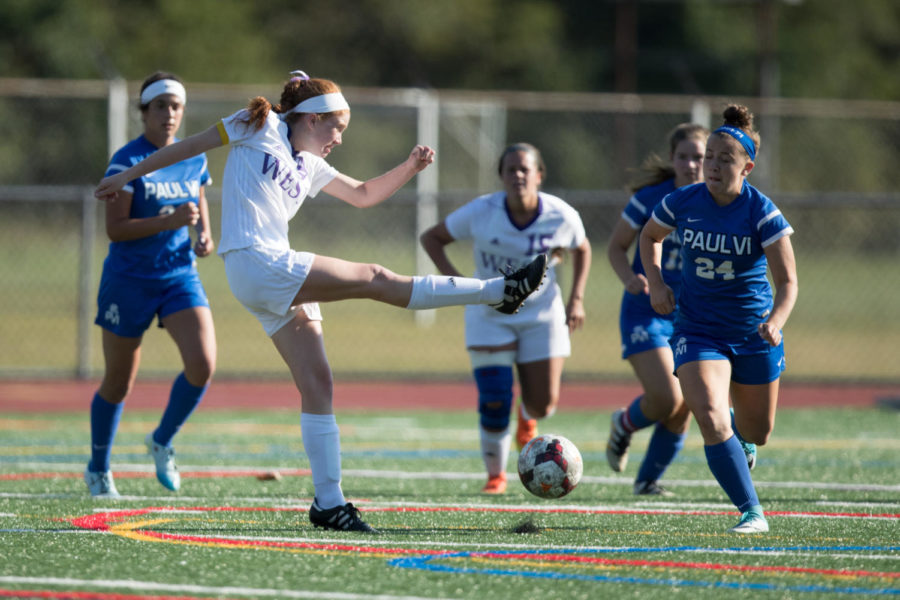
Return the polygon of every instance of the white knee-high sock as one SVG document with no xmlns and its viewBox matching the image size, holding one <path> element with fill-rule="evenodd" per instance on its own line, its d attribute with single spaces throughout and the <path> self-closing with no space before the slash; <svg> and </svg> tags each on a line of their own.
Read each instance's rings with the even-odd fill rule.
<svg viewBox="0 0 900 600">
<path fill-rule="evenodd" d="M 413 310 L 429 309 L 449 306 L 473 304 L 494 304 L 503 300 L 504 284 L 504 278 L 498 277 L 486 280 L 482 280 L 475 278 L 428 275 L 413 277 L 413 288 L 410 300 L 407 308 Z"/>
<path fill-rule="evenodd" d="M 309 460 L 315 492 L 318 503 L 323 509 L 332 508 L 346 503 L 341 488 L 341 466 L 339 430 L 334 414 L 324 415 L 301 413 L 301 428 L 303 445 Z"/>
<path fill-rule="evenodd" d="M 480 427 L 481 450 L 484 463 L 489 476 L 495 476 L 505 472 L 506 470 L 512 437 L 509 427 L 503 431 L 499 432 L 488 431 Z"/>
</svg>

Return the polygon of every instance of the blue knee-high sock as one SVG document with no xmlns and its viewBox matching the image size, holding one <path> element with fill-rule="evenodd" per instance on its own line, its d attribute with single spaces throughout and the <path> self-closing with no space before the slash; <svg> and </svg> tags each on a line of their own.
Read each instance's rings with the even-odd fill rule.
<svg viewBox="0 0 900 600">
<path fill-rule="evenodd" d="M 735 506 L 743 513 L 755 506 L 760 504 L 754 487 L 745 455 L 737 437 L 731 436 L 727 441 L 718 444 L 705 446 L 705 452 L 710 470 Z"/>
<path fill-rule="evenodd" d="M 684 446 L 686 434 L 670 432 L 662 423 L 657 423 L 649 443 L 646 454 L 638 473 L 636 481 L 654 481 L 659 480 L 676 455 Z"/>
<path fill-rule="evenodd" d="M 104 399 L 96 392 L 91 403 L 90 414 L 91 436 L 91 460 L 87 468 L 94 472 L 104 472 L 110 470 L 110 458 L 113 442 L 125 403 L 111 404 Z"/>
<path fill-rule="evenodd" d="M 201 401 L 209 384 L 199 387 L 195 386 L 188 382 L 183 372 L 176 378 L 171 391 L 169 402 L 162 416 L 160 424 L 153 434 L 153 440 L 160 445 L 168 446 L 175 435 Z"/>
<path fill-rule="evenodd" d="M 622 419 L 622 426 L 626 433 L 630 433 L 648 427 L 655 422 L 650 420 L 645 416 L 640 407 L 640 402 L 643 397 L 643 394 L 634 399 L 628 407 L 625 412 Z"/>
</svg>

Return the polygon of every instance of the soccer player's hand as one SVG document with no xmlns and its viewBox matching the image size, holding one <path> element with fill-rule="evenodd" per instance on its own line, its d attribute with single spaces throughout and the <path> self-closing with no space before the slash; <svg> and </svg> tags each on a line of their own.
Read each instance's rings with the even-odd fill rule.
<svg viewBox="0 0 900 600">
<path fill-rule="evenodd" d="M 660 314 L 669 314 L 675 310 L 675 298 L 672 289 L 667 285 L 663 284 L 662 286 L 650 286 L 650 301 L 651 305 L 656 312 Z"/>
<path fill-rule="evenodd" d="M 127 181 L 122 181 L 121 172 L 103 178 L 96 188 L 95 187 L 94 195 L 98 200 L 105 201 L 114 201 L 116 198 L 116 193 L 124 187 Z"/>
<path fill-rule="evenodd" d="M 780 329 L 771 323 L 765 322 L 759 324 L 758 329 L 759 335 L 772 346 L 775 347 L 781 343 L 782 339 L 782 334 Z"/>
<path fill-rule="evenodd" d="M 412 150 L 408 159 L 411 163 L 415 171 L 419 172 L 423 170 L 434 161 L 435 151 L 430 147 L 421 145 L 417 145 Z"/>
<path fill-rule="evenodd" d="M 193 202 L 186 202 L 176 207 L 168 218 L 171 229 L 176 229 L 185 225 L 192 226 L 198 222 L 200 217 L 200 212 L 198 206 Z"/>
<path fill-rule="evenodd" d="M 626 292 L 633 295 L 649 294 L 649 284 L 644 274 L 634 274 L 625 285 Z"/>
<path fill-rule="evenodd" d="M 566 309 L 566 323 L 570 333 L 583 326 L 586 318 L 586 314 L 582 299 L 573 297 L 570 300 Z"/>
<path fill-rule="evenodd" d="M 205 233 L 199 230 L 197 240 L 194 247 L 195 254 L 199 257 L 204 257 L 212 254 L 214 247 L 214 243 L 210 236 Z"/>
</svg>

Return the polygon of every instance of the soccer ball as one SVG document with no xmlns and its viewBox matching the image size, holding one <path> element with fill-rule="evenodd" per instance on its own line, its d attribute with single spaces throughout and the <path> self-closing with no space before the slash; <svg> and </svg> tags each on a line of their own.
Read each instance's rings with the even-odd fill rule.
<svg viewBox="0 0 900 600">
<path fill-rule="evenodd" d="M 521 481 L 528 491 L 541 498 L 560 498 L 571 492 L 578 484 L 582 476 L 583 466 L 581 454 L 575 445 L 565 437 L 554 434 L 544 434 L 533 438 L 521 451 L 518 458 L 518 471 Z"/>
</svg>

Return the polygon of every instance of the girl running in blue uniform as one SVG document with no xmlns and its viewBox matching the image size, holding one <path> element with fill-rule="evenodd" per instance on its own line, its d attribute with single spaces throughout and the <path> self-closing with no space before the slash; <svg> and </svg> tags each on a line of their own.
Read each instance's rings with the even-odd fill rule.
<svg viewBox="0 0 900 600">
<path fill-rule="evenodd" d="M 134 385 L 139 365 L 142 336 L 156 317 L 173 339 L 183 360 L 184 371 L 176 378 L 159 426 L 145 440 L 149 452 L 154 459 L 158 481 L 167 488 L 176 492 L 181 484 L 170 442 L 203 397 L 215 368 L 216 346 L 213 322 L 207 298 L 196 269 L 196 258 L 210 255 L 214 251 L 204 187 L 210 183 L 205 155 L 200 154 L 149 174 L 127 178 L 113 201 L 106 203 L 106 231 L 111 240 L 100 283 L 96 324 L 101 327 L 106 371 L 90 407 L 92 456 L 83 476 L 93 497 L 118 498 L 110 465 L 111 450 L 126 397 Z M 142 84 L 139 106 L 145 132 L 114 153 L 105 175 L 117 175 L 162 148 L 173 145 L 183 117 L 186 98 L 182 82 L 169 73 L 155 73 Z M 192 249 L 189 227 L 197 229 L 197 240 Z"/>
<path fill-rule="evenodd" d="M 765 444 L 774 426 L 780 374 L 785 368 L 782 330 L 795 304 L 798 288 L 794 255 L 790 239 L 793 229 L 771 200 L 746 182 L 760 146 L 759 134 L 753 129 L 753 116 L 745 106 L 731 105 L 724 112 L 724 124 L 708 137 L 703 167 L 705 182 L 677 189 L 660 202 L 641 234 L 640 249 L 649 284 L 651 305 L 662 315 L 676 310 L 676 298 L 663 277 L 662 241 L 674 230 L 682 241 L 683 267 L 672 341 L 676 371 L 685 400 L 697 422 L 703 438 L 709 469 L 742 515 L 739 523 L 729 530 L 738 533 L 766 532 L 769 528 L 751 478 L 750 469 L 738 436 L 753 444 Z M 766 272 L 770 269 L 775 289 L 774 297 Z M 729 412 L 729 391 L 734 409 L 734 423 Z"/>
<path fill-rule="evenodd" d="M 633 490 L 636 495 L 671 495 L 669 491 L 659 485 L 658 481 L 684 444 L 691 413 L 684 403 L 678 381 L 673 375 L 674 363 L 669 341 L 673 328 L 673 315 L 660 315 L 651 308 L 647 281 L 639 252 L 635 251 L 633 260 L 629 262 L 628 251 L 651 216 L 653 210 L 665 196 L 675 189 L 703 181 L 702 164 L 709 131 L 701 125 L 686 123 L 673 128 L 668 137 L 670 162 L 666 163 L 653 156 L 642 166 L 639 179 L 632 185 L 633 194 L 611 236 L 607 250 L 609 262 L 625 288 L 621 304 L 620 325 L 623 358 L 628 360 L 644 391 L 626 407 L 613 413 L 606 453 L 610 468 L 621 473 L 626 467 L 631 436 L 638 430 L 655 425 L 647 450 L 636 477 Z M 677 298 L 681 278 L 681 244 L 677 234 L 672 232 L 662 241 L 662 276 Z"/>
<path fill-rule="evenodd" d="M 501 155 L 498 170 L 505 190 L 476 198 L 447 216 L 445 220 L 422 234 L 421 243 L 443 275 L 462 276 L 446 255 L 445 246 L 457 240 L 472 239 L 476 278 L 487 279 L 496 275 L 499 269 L 527 264 L 538 255 L 558 248 L 572 253 L 573 277 L 568 301 L 564 303 L 554 269 L 548 270 L 548 282 L 514 315 L 504 315 L 483 306 L 468 306 L 465 310 L 465 336 L 478 392 L 481 450 L 488 477 L 482 493 L 503 494 L 507 486 L 506 470 L 512 436 L 509 426 L 513 397 L 513 365 L 517 369 L 522 396 L 519 410 L 516 440 L 520 450 L 536 433 L 536 421 L 553 414 L 559 402 L 561 379 L 565 359 L 571 352 L 569 334 L 585 323 L 584 296 L 591 260 L 591 249 L 579 213 L 561 198 L 539 191 L 546 171 L 540 152 L 531 144 L 518 143 L 507 147 Z"/>
<path fill-rule="evenodd" d="M 335 170 L 324 160 L 340 143 L 350 121 L 350 108 L 336 83 L 297 71 L 283 88 L 280 104 L 272 106 L 264 97 L 253 98 L 247 108 L 219 121 L 205 131 L 153 154 L 122 173 L 105 178 L 95 191 L 96 198 L 107 199 L 131 179 L 217 147 L 231 146 L 223 177 L 222 237 L 219 246 L 231 290 L 237 299 L 257 318 L 287 364 L 302 396 L 301 437 L 310 463 L 315 495 L 308 517 L 315 526 L 331 529 L 374 532 L 342 494 L 339 432 L 332 406 L 333 381 L 324 346 L 322 318 L 318 303 L 361 297 L 415 310 L 467 304 L 488 304 L 502 313 L 512 314 L 541 283 L 548 263 L 543 253 L 514 273 L 486 280 L 439 276 L 412 277 L 399 275 L 379 265 L 355 263 L 289 248 L 288 225 L 306 198 L 322 191 L 361 209 L 379 204 L 432 162 L 435 151 L 425 146 L 415 146 L 406 160 L 390 171 L 361 182 Z"/>
</svg>

